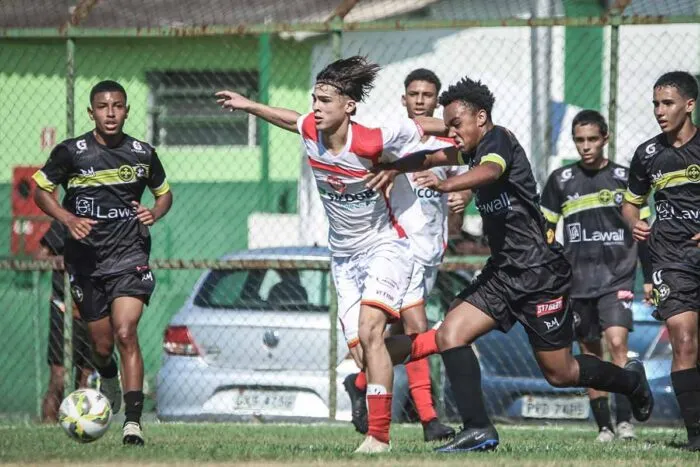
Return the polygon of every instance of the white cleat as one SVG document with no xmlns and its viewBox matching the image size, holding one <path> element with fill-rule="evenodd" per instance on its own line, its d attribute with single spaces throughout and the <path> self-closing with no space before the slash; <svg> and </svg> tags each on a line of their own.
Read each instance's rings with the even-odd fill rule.
<svg viewBox="0 0 700 467">
<path fill-rule="evenodd" d="M 624 440 L 632 440 L 636 439 L 635 429 L 633 424 L 629 422 L 621 422 L 617 425 L 616 432 L 618 438 Z"/>
<path fill-rule="evenodd" d="M 391 446 L 389 443 L 385 443 L 378 440 L 372 436 L 367 436 L 362 443 L 353 453 L 372 454 L 376 454 L 389 452 L 391 450 Z"/>
<path fill-rule="evenodd" d="M 608 428 L 604 427 L 599 433 L 596 439 L 597 442 L 606 443 L 612 442 L 615 438 L 615 434 Z"/>
<path fill-rule="evenodd" d="M 123 427 L 123 445 L 131 445 L 144 446 L 144 438 L 142 430 L 140 424 L 135 422 L 126 422 Z"/>
<path fill-rule="evenodd" d="M 100 392 L 109 400 L 113 414 L 118 413 L 121 407 L 122 401 L 122 393 L 120 385 L 119 376 L 112 378 L 101 378 L 100 387 Z"/>
</svg>

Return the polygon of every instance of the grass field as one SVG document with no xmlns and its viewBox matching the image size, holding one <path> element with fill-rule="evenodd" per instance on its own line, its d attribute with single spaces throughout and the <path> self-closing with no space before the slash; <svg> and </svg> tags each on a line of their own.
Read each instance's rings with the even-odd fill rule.
<svg viewBox="0 0 700 467">
<path fill-rule="evenodd" d="M 686 437 L 682 431 L 662 428 L 639 429 L 639 440 L 631 442 L 617 442 L 607 445 L 596 444 L 593 426 L 557 426 L 535 427 L 499 426 L 501 444 L 495 453 L 473 453 L 454 455 L 436 454 L 430 451 L 433 446 L 422 442 L 422 430 L 417 426 L 398 425 L 392 428 L 393 451 L 389 454 L 369 457 L 350 454 L 363 439 L 347 425 L 189 424 L 149 424 L 145 426 L 147 445 L 142 448 L 121 446 L 119 423 L 115 423 L 105 437 L 91 444 L 81 445 L 69 439 L 59 427 L 16 423 L 0 425 L 0 463 L 65 464 L 158 464 L 201 465 L 221 463 L 244 465 L 332 466 L 337 465 L 375 465 L 408 467 L 425 465 L 466 466 L 485 464 L 492 466 L 647 466 L 668 465 L 687 466 L 700 464 L 700 453 L 685 452 L 677 447 Z"/>
</svg>

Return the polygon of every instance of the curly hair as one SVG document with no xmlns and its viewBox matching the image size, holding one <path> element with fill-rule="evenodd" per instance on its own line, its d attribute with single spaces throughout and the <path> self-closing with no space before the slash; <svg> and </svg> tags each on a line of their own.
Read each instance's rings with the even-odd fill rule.
<svg viewBox="0 0 700 467">
<path fill-rule="evenodd" d="M 698 96 L 698 83 L 694 77 L 690 73 L 683 71 L 672 71 L 664 74 L 658 79 L 654 85 L 654 89 L 661 87 L 671 86 L 677 88 L 679 92 L 684 98 L 689 99 L 697 100 Z"/>
<path fill-rule="evenodd" d="M 360 56 L 353 56 L 348 58 L 338 60 L 326 66 L 316 77 L 316 84 L 325 84 L 330 85 L 337 89 L 340 94 L 347 96 L 356 101 L 361 102 L 366 98 L 373 86 L 373 82 L 381 67 L 374 63 L 369 62 L 366 57 Z"/>
<path fill-rule="evenodd" d="M 491 113 L 495 100 L 494 96 L 485 84 L 480 81 L 474 81 L 468 77 L 464 77 L 455 84 L 450 85 L 439 97 L 439 104 L 445 107 L 455 101 L 459 101 L 477 111 L 482 109 L 486 111 L 488 118 L 491 119 Z"/>
</svg>

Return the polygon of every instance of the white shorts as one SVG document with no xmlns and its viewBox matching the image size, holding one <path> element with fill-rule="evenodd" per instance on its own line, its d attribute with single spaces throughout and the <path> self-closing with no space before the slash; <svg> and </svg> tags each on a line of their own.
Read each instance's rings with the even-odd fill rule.
<svg viewBox="0 0 700 467">
<path fill-rule="evenodd" d="M 438 266 L 425 266 L 417 262 L 415 262 L 409 286 L 404 298 L 401 311 L 423 304 L 435 285 L 438 272 Z"/>
<path fill-rule="evenodd" d="M 414 263 L 408 240 L 404 239 L 383 240 L 366 250 L 360 251 L 348 257 L 331 257 L 331 269 L 337 295 L 338 315 L 349 349 L 359 344 L 358 330 L 361 305 L 371 305 L 383 310 L 392 318 L 398 318 L 405 294 L 409 285 Z"/>
</svg>

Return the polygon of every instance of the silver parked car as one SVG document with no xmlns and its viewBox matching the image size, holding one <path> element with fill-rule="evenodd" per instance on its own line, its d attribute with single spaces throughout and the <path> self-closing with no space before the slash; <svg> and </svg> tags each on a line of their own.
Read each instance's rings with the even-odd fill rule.
<svg viewBox="0 0 700 467">
<path fill-rule="evenodd" d="M 299 418 L 329 418 L 329 333 L 330 275 L 326 269 L 270 269 L 210 270 L 203 274 L 185 304 L 172 319 L 164 335 L 164 357 L 157 379 L 157 414 L 161 420 L 234 420 L 238 419 L 291 420 Z M 302 260 L 329 261 L 329 252 L 326 248 L 296 247 L 249 250 L 227 256 L 223 259 L 268 260 Z M 350 401 L 342 385 L 343 377 L 358 370 L 348 354 L 342 331 L 338 329 L 337 356 L 337 419 L 350 420 Z"/>
</svg>

